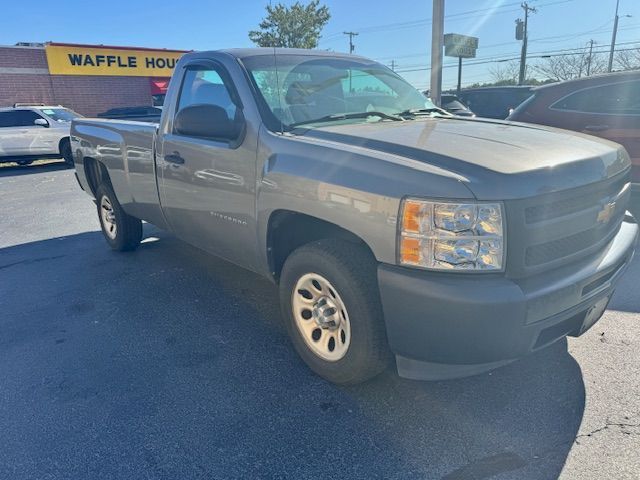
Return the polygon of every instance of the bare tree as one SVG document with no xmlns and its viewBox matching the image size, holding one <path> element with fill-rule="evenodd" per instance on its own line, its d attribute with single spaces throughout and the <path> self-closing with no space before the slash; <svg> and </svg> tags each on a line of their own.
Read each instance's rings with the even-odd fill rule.
<svg viewBox="0 0 640 480">
<path fill-rule="evenodd" d="M 493 83 L 500 84 L 516 84 L 519 76 L 519 63 L 514 60 L 509 60 L 511 61 L 498 63 L 489 67 L 489 74 Z"/>
<path fill-rule="evenodd" d="M 627 49 L 616 52 L 614 59 L 615 70 L 631 70 L 640 69 L 640 47 L 632 49 Z"/>
<path fill-rule="evenodd" d="M 587 47 L 575 53 L 550 56 L 532 67 L 540 74 L 555 80 L 568 80 L 581 77 L 587 75 L 587 71 L 591 75 L 606 72 L 607 68 L 607 62 L 606 55 L 598 52 L 593 52 Z"/>
</svg>

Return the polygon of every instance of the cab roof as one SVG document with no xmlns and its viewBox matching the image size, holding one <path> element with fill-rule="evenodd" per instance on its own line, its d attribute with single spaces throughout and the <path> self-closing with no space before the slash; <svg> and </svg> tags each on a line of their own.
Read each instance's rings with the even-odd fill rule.
<svg viewBox="0 0 640 480">
<path fill-rule="evenodd" d="M 240 59 L 253 56 L 266 55 L 288 55 L 321 56 L 333 57 L 352 58 L 362 58 L 355 55 L 325 51 L 325 50 L 291 48 L 283 48 L 260 47 L 256 48 L 235 48 L 218 50 L 218 52 L 226 53 Z"/>
</svg>

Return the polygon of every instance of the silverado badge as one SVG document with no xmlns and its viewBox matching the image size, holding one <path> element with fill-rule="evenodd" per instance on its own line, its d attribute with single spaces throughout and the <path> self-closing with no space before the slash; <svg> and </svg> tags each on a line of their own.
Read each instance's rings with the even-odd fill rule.
<svg viewBox="0 0 640 480">
<path fill-rule="evenodd" d="M 603 206 L 603 207 L 598 213 L 596 221 L 604 224 L 609 222 L 612 217 L 616 207 L 616 202 L 612 202 Z"/>
</svg>

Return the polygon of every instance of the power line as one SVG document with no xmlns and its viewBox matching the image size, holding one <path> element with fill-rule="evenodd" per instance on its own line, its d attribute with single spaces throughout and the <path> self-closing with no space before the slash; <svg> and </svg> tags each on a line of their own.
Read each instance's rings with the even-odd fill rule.
<svg viewBox="0 0 640 480">
<path fill-rule="evenodd" d="M 399 55 L 395 55 L 392 57 L 377 57 L 373 59 L 382 62 L 387 61 L 392 58 L 399 58 L 403 59 L 419 57 L 428 57 L 427 53 L 414 53 L 416 54 Z M 572 47 L 574 48 L 557 49 L 541 51 L 533 54 L 536 55 L 541 55 L 546 53 L 567 52 L 577 51 L 578 47 Z M 640 45 L 640 41 L 636 41 L 616 43 L 616 45 Z M 515 43 L 512 42 L 484 46 L 483 49 L 484 50 L 492 46 L 497 46 L 512 45 Z M 422 63 L 415 63 L 406 65 L 404 67 L 415 67 L 425 65 Z M 637 27 L 628 28 L 625 30 L 635 30 L 640 28 L 640 22 Z M 489 57 L 489 59 L 496 58 L 500 58 L 506 54 L 502 54 L 498 56 Z M 575 37 L 580 37 L 580 34 L 576 33 L 571 36 Z M 528 42 L 534 42 L 538 43 L 537 39 L 532 39 Z M 602 44 L 610 47 L 612 45 L 608 44 Z M 623 28 L 619 28 L 618 31 L 623 30 Z"/>
<path fill-rule="evenodd" d="M 558 42 L 546 42 L 543 40 L 552 39 L 557 39 L 578 38 L 595 33 L 602 33 L 610 31 L 604 27 L 612 23 L 611 19 L 604 24 L 594 29 L 566 34 L 534 38 L 529 38 L 529 43 L 560 43 Z M 404 59 L 428 56 L 428 52 L 424 52 L 400 55 L 395 55 L 380 57 L 376 57 L 373 59 L 380 61 L 387 61 L 393 58 L 398 59 Z M 485 45 L 482 46 L 482 51 L 503 46 L 513 45 L 514 41 Z M 634 23 L 618 29 L 618 31 L 636 30 L 636 29 L 640 28 L 640 23 Z"/>
<path fill-rule="evenodd" d="M 593 29 L 581 32 L 571 33 L 544 37 L 537 39 L 531 39 L 532 43 L 534 41 L 538 43 L 559 43 L 554 41 L 550 41 L 548 40 L 561 39 L 558 41 L 562 41 L 567 38 L 574 38 L 577 36 L 587 35 L 595 33 L 599 33 L 600 31 L 604 31 L 605 27 L 612 23 L 612 20 L 607 20 L 606 22 L 599 26 Z"/>
<path fill-rule="evenodd" d="M 573 48 L 537 51 L 532 53 L 531 56 L 543 57 L 549 55 L 557 55 L 563 53 L 574 54 L 578 54 L 583 47 L 574 47 Z M 511 53 L 505 54 L 483 58 L 471 62 L 482 61 L 486 61 L 487 63 L 494 62 L 503 62 L 513 60 L 518 60 L 517 53 Z M 417 63 L 413 64 L 408 64 L 404 66 L 405 68 L 422 67 L 424 63 Z M 640 42 L 635 41 L 631 42 L 618 43 L 618 45 L 640 45 Z M 454 66 L 458 64 L 457 63 L 449 63 L 444 65 Z M 607 44 L 601 44 L 602 48 L 610 46 Z M 513 57 L 505 58 L 505 55 L 510 55 Z M 467 63 L 470 65 L 474 63 Z"/>
<path fill-rule="evenodd" d="M 477 9 L 453 14 L 445 15 L 445 19 L 452 21 L 464 20 L 485 17 L 489 11 L 494 15 L 500 15 L 508 13 L 519 12 L 521 8 L 499 11 L 495 11 L 508 7 L 519 6 L 521 2 L 513 2 L 507 4 L 501 5 L 492 9 Z M 360 27 L 357 32 L 365 34 L 370 33 L 375 33 L 402 28 L 412 28 L 426 25 L 432 23 L 432 18 L 416 20 Z M 545 6 L 550 6 L 572 2 L 577 0 L 558 0 L 545 3 L 535 4 L 540 7 Z M 321 44 L 330 41 L 337 40 L 343 33 L 336 32 L 325 37 L 322 37 Z M 483 11 L 481 15 L 476 14 Z"/>
<path fill-rule="evenodd" d="M 584 48 L 580 51 L 575 49 L 571 52 L 565 53 L 551 53 L 543 52 L 531 54 L 529 58 L 548 58 L 565 56 L 578 55 L 584 53 Z M 497 63 L 509 61 L 518 60 L 519 56 L 514 56 L 509 58 L 493 59 L 485 59 L 466 63 L 467 66 L 480 65 L 490 63 Z M 409 68 L 395 71 L 398 73 L 405 73 L 421 71 L 427 71 L 431 69 L 431 67 L 422 67 L 418 68 Z M 453 63 L 444 64 L 442 68 L 448 68 L 457 67 L 457 62 Z M 636 51 L 640 49 L 640 47 L 634 48 L 618 49 L 615 51 Z M 607 53 L 609 50 L 594 50 L 592 54 L 603 53 Z M 638 42 L 626 42 L 629 44 L 633 43 L 638 45 Z M 601 45 L 602 48 L 609 47 L 609 45 Z"/>
</svg>

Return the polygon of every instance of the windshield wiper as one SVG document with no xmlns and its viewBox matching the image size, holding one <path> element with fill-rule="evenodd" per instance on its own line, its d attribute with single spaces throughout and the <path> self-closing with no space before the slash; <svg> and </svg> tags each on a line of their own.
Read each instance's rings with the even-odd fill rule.
<svg viewBox="0 0 640 480">
<path fill-rule="evenodd" d="M 437 107 L 430 107 L 432 108 L 412 109 L 408 109 L 398 113 L 396 115 L 400 117 L 410 116 L 429 115 L 434 114 L 434 113 L 446 116 L 451 116 L 447 111 L 441 108 Z"/>
<path fill-rule="evenodd" d="M 366 118 L 376 116 L 387 120 L 398 121 L 405 121 L 400 115 L 393 115 L 378 111 L 368 111 L 366 112 L 359 112 L 340 114 L 333 114 L 314 119 L 306 120 L 291 124 L 290 127 L 295 127 L 307 124 L 337 121 L 348 119 L 353 119 Z"/>
</svg>

